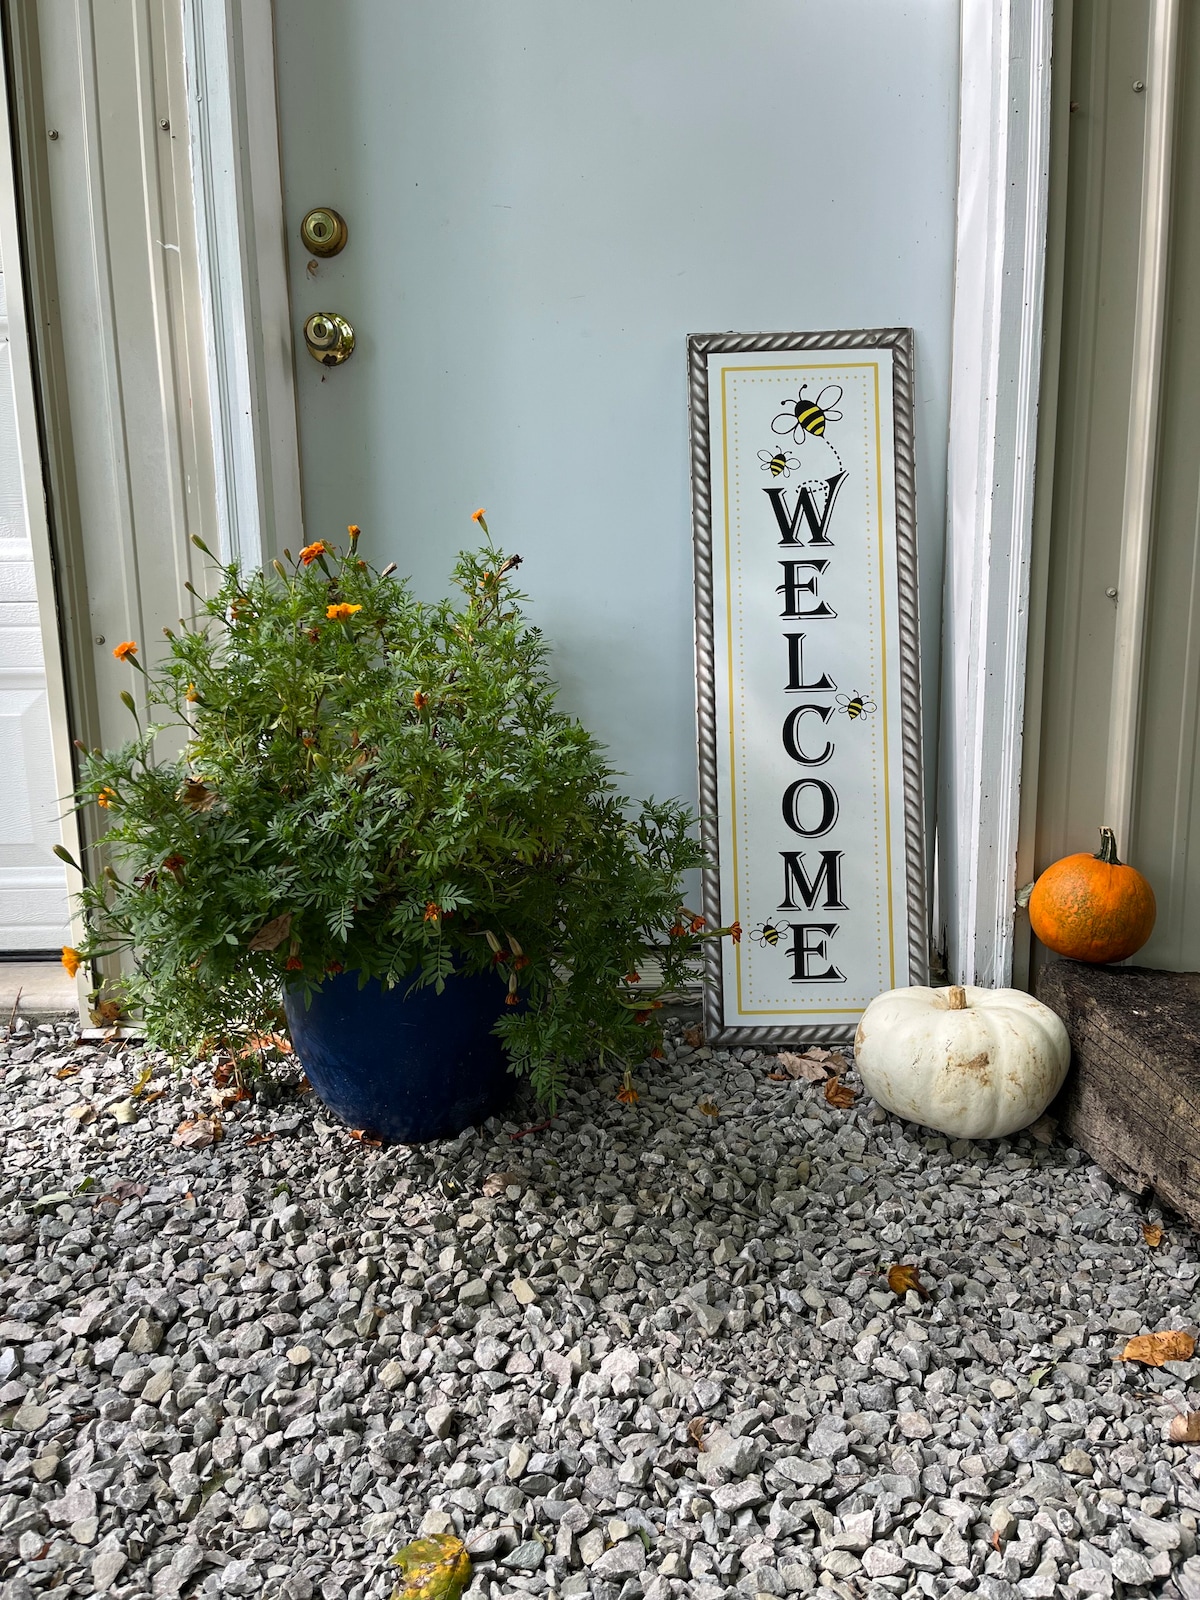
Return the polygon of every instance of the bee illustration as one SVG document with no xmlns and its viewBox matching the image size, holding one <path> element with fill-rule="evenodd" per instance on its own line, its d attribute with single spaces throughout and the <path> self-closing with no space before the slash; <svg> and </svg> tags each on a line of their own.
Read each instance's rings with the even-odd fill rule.
<svg viewBox="0 0 1200 1600">
<path fill-rule="evenodd" d="M 874 713 L 877 709 L 877 704 L 857 691 L 850 697 L 843 694 L 837 696 L 839 710 L 843 712 L 852 720 Z"/>
<path fill-rule="evenodd" d="M 763 470 L 770 472 L 773 477 L 783 476 L 789 477 L 792 471 L 800 467 L 799 459 L 781 447 L 778 451 L 760 450 L 758 454 Z"/>
<path fill-rule="evenodd" d="M 841 420 L 842 413 L 834 409 L 844 393 L 842 386 L 835 384 L 825 386 L 813 401 L 804 397 L 807 384 L 802 384 L 795 400 L 787 398 L 780 402 L 789 409 L 777 415 L 772 424 L 772 430 L 778 434 L 790 434 L 797 443 L 802 443 L 804 435 L 824 437 L 826 423 Z"/>
<path fill-rule="evenodd" d="M 775 947 L 786 934 L 786 928 L 765 921 L 761 926 L 751 931 L 751 936 L 759 945 Z"/>
</svg>

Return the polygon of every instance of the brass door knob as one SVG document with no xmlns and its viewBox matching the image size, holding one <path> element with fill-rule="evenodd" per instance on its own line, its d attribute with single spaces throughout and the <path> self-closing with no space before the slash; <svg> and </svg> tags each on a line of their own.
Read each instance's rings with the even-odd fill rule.
<svg viewBox="0 0 1200 1600">
<path fill-rule="evenodd" d="M 306 248 L 311 254 L 321 257 L 329 257 L 338 254 L 346 245 L 348 238 L 348 227 L 342 216 L 331 208 L 321 207 L 308 212 L 301 222 L 301 237 Z"/>
<path fill-rule="evenodd" d="M 342 363 L 352 354 L 355 347 L 355 334 L 352 326 L 346 319 L 334 313 L 316 312 L 306 320 L 303 331 L 306 345 L 313 358 L 322 364 L 331 367 Z"/>
</svg>

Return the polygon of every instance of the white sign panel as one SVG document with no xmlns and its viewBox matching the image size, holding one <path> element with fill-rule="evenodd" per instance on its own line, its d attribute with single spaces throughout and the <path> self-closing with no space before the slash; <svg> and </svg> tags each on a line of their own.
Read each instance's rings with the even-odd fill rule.
<svg viewBox="0 0 1200 1600">
<path fill-rule="evenodd" d="M 712 867 L 705 876 L 705 913 L 711 927 L 736 924 L 741 937 L 709 942 L 705 1022 L 717 1042 L 848 1039 L 868 1001 L 883 990 L 927 979 L 912 442 L 911 334 L 905 329 L 857 333 L 693 336 L 689 341 L 692 425 L 702 809 Z"/>
</svg>

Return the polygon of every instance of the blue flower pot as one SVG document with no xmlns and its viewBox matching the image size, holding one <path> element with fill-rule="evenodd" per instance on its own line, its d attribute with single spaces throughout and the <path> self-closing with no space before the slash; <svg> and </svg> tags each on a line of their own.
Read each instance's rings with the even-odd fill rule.
<svg viewBox="0 0 1200 1600">
<path fill-rule="evenodd" d="M 439 996 L 432 986 L 411 990 L 411 976 L 388 991 L 374 978 L 360 989 L 359 974 L 353 972 L 327 977 L 305 1005 L 303 989 L 285 991 L 284 1002 L 293 1045 L 312 1087 L 326 1106 L 351 1127 L 388 1142 L 419 1143 L 452 1137 L 503 1109 L 516 1088 L 501 1041 L 491 1031 L 503 1010 L 506 987 L 493 973 L 453 975 Z"/>
</svg>

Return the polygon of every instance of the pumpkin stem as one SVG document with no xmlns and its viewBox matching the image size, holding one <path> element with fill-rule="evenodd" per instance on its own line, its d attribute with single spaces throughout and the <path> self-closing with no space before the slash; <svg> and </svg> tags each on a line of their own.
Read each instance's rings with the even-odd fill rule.
<svg viewBox="0 0 1200 1600">
<path fill-rule="evenodd" d="M 1118 865 L 1122 864 L 1118 856 L 1115 835 L 1112 829 L 1107 827 L 1101 827 L 1101 845 L 1094 858 L 1107 864 Z"/>
<path fill-rule="evenodd" d="M 947 1008 L 953 1010 L 967 1009 L 965 990 L 963 986 L 951 985 L 947 991 Z"/>
</svg>

